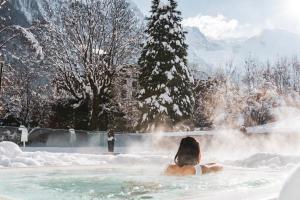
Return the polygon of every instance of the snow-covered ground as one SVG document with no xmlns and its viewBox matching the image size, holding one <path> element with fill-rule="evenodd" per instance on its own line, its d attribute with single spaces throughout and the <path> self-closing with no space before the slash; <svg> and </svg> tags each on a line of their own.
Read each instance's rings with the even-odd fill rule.
<svg viewBox="0 0 300 200">
<path fill-rule="evenodd" d="M 270 123 L 265 125 L 254 127 L 247 128 L 247 131 L 251 133 L 279 133 L 283 134 L 290 133 L 300 133 L 300 117 L 295 117 L 297 118 L 289 118 L 278 122 Z"/>
<path fill-rule="evenodd" d="M 299 189 L 300 181 L 300 166 L 298 167 L 297 167 L 295 171 L 289 176 L 281 190 L 279 197 L 279 200 L 299 200 L 300 198 L 300 193 Z"/>
<path fill-rule="evenodd" d="M 282 154 L 273 152 L 263 153 L 251 151 L 247 154 L 243 153 L 237 157 L 236 152 L 230 157 L 231 146 L 219 146 L 224 152 L 220 154 L 213 145 L 211 151 L 206 150 L 203 152 L 204 162 L 218 161 L 224 165 L 225 169 L 222 173 L 193 178 L 175 178 L 162 176 L 162 172 L 167 164 L 172 162 L 176 149 L 155 151 L 150 149 L 122 147 L 115 150 L 121 154 L 108 155 L 105 148 L 20 148 L 12 142 L 0 142 L 0 180 L 0 195 L 13 199 L 30 200 L 40 199 L 47 194 L 47 200 L 57 199 L 58 195 L 61 195 L 59 199 L 67 200 L 86 199 L 143 199 L 147 198 L 158 199 L 204 199 L 211 200 L 218 199 L 233 200 L 237 199 L 264 200 L 277 199 L 285 179 L 300 162 L 300 154 Z M 279 200 L 291 200 L 285 198 Z"/>
<path fill-rule="evenodd" d="M 139 152 L 139 154 L 130 153 L 126 153 L 126 148 L 116 148 L 116 151 L 124 153 L 117 155 L 106 154 L 106 149 L 102 148 L 25 148 L 23 152 L 18 146 L 13 143 L 9 142 L 0 142 L 0 167 L 38 167 L 61 166 L 81 166 L 117 164 L 124 163 L 122 164 L 131 163 L 129 164 L 141 163 L 145 164 L 154 162 L 165 163 L 169 163 L 168 156 L 164 155 L 160 155 L 149 152 Z"/>
</svg>

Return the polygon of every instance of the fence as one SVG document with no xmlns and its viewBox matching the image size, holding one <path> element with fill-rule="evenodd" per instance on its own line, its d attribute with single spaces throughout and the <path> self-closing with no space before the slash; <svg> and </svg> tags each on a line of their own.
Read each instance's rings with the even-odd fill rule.
<svg viewBox="0 0 300 200">
<path fill-rule="evenodd" d="M 21 139 L 21 135 L 18 129 L 18 127 L 1 126 L 0 127 L 0 142 L 3 141 L 11 141 L 17 143 L 17 144 L 20 143 Z"/>
<path fill-rule="evenodd" d="M 36 147 L 100 147 L 107 147 L 107 136 L 106 132 L 97 131 L 93 132 L 80 130 L 75 130 L 75 134 L 68 129 L 54 129 L 38 128 L 34 128 L 29 130 L 29 134 L 27 146 Z M 131 146 L 133 144 L 137 144 L 141 143 L 143 145 L 152 144 L 158 141 L 158 137 L 163 144 L 167 139 L 168 141 L 173 140 L 178 141 L 179 139 L 188 135 L 191 136 L 211 138 L 213 134 L 211 132 L 201 131 L 197 131 L 195 132 L 184 132 L 153 134 L 120 133 L 115 134 L 116 142 L 115 140 L 115 145 L 119 147 Z M 21 133 L 18 129 L 20 128 L 18 127 L 0 126 L 0 141 L 11 141 L 21 145 Z"/>
<path fill-rule="evenodd" d="M 105 147 L 107 144 L 107 136 L 106 132 L 97 131 L 93 132 L 79 130 L 75 130 L 75 135 L 71 133 L 68 129 L 53 129 L 39 128 L 29 129 L 29 133 L 27 146 L 38 147 L 73 147 L 100 146 Z M 148 134 L 129 134 L 115 133 L 116 138 L 115 142 L 116 146 L 126 146 L 132 143 L 136 143 L 147 140 L 151 140 L 151 136 Z M 0 141 L 11 141 L 18 144 L 21 144 L 21 133 L 18 129 L 20 127 L 0 126 Z"/>
</svg>

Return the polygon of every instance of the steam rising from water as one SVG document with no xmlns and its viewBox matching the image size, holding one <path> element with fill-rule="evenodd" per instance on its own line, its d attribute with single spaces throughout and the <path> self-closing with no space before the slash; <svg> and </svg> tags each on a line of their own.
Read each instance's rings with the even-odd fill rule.
<svg viewBox="0 0 300 200">
<path fill-rule="evenodd" d="M 205 132 L 183 132 L 173 133 L 171 137 L 168 136 L 168 133 L 158 132 L 152 134 L 152 145 L 148 145 L 150 141 L 146 140 L 138 144 L 131 144 L 136 150 L 139 146 L 143 148 L 147 145 L 153 151 L 163 151 L 168 152 L 169 156 L 172 157 L 176 154 L 181 138 L 187 136 L 194 136 L 199 142 L 201 146 L 202 156 L 205 162 L 225 162 L 238 160 L 249 159 L 258 164 L 264 164 L 263 162 L 283 164 L 294 159 L 293 163 L 300 163 L 300 113 L 299 109 L 288 107 L 281 107 L 274 111 L 276 112 L 278 121 L 270 124 L 257 127 L 248 128 L 249 134 L 244 134 L 238 130 L 228 129 L 225 128 L 204 133 Z"/>
<path fill-rule="evenodd" d="M 247 167 L 272 166 L 287 166 L 290 164 L 295 164 L 300 163 L 300 113 L 299 109 L 288 107 L 281 107 L 275 111 L 278 121 L 273 123 L 257 127 L 248 128 L 249 135 L 236 130 L 228 128 L 216 129 L 214 131 L 200 132 L 178 132 L 168 133 L 161 131 L 145 134 L 116 135 L 116 152 L 134 155 L 141 155 L 135 159 L 140 161 L 142 165 L 146 159 L 148 163 L 159 164 L 163 167 L 173 161 L 173 159 L 178 149 L 181 138 L 188 136 L 193 136 L 200 142 L 203 163 L 210 162 L 219 162 L 228 165 Z M 101 154 L 106 152 L 106 146 L 103 146 L 106 142 L 106 138 L 102 134 L 102 148 L 99 147 L 101 138 L 99 134 L 95 134 L 90 139 L 88 144 L 94 148 L 81 148 L 71 150 L 75 153 L 94 154 Z M 154 155 L 156 156 L 163 155 L 163 159 L 156 163 L 152 162 L 149 155 Z M 117 158 L 115 162 L 124 161 L 129 157 Z M 142 158 L 144 154 L 145 159 Z"/>
</svg>

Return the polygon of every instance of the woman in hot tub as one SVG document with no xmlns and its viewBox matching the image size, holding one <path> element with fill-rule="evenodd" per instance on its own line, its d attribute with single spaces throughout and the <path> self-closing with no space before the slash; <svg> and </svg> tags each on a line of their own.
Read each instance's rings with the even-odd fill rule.
<svg viewBox="0 0 300 200">
<path fill-rule="evenodd" d="M 177 153 L 174 159 L 175 164 L 173 165 L 169 165 L 166 170 L 164 174 L 171 176 L 181 176 L 200 175 L 220 171 L 224 168 L 220 165 L 215 163 L 209 163 L 204 165 L 200 165 L 201 157 L 200 147 L 199 144 L 194 138 L 190 137 L 187 137 L 182 139 Z"/>
</svg>

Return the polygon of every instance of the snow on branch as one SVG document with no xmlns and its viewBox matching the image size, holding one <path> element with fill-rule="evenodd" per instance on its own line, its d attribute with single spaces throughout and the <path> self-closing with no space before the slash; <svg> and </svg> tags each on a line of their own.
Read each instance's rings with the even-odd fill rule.
<svg viewBox="0 0 300 200">
<path fill-rule="evenodd" d="M 35 50 L 36 54 L 40 59 L 44 59 L 44 55 L 43 50 L 41 46 L 38 41 L 32 33 L 26 29 L 20 26 L 16 25 L 12 26 L 17 30 L 21 32 L 21 33 L 31 45 L 31 47 Z"/>
<path fill-rule="evenodd" d="M 6 0 L 0 0 L 0 8 L 2 8 L 2 6 L 8 1 Z"/>
</svg>

